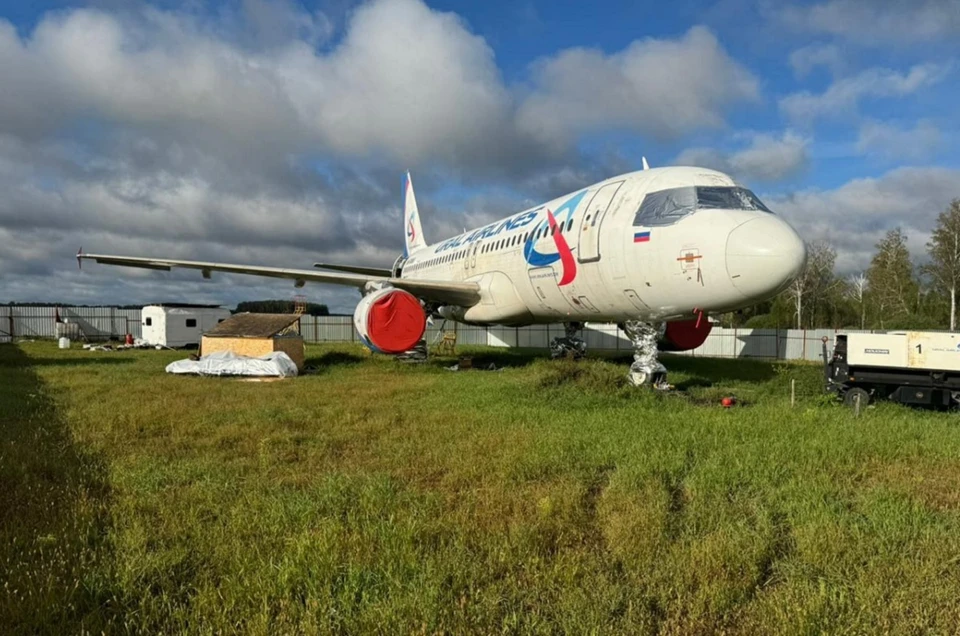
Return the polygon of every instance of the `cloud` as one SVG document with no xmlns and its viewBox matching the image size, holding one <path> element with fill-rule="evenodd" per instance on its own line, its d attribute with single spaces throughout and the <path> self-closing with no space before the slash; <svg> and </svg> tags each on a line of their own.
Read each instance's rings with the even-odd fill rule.
<svg viewBox="0 0 960 636">
<path fill-rule="evenodd" d="M 900 128 L 893 124 L 871 120 L 863 124 L 860 129 L 857 150 L 863 154 L 878 155 L 887 159 L 913 160 L 926 158 L 943 145 L 943 136 L 939 128 L 928 120 L 919 120 L 913 128 Z"/>
<path fill-rule="evenodd" d="M 316 46 L 326 42 L 332 37 L 334 27 L 330 18 L 320 10 L 311 14 L 289 0 L 242 0 L 241 6 L 243 35 L 249 38 L 251 42 L 264 47 L 281 46 L 292 40 L 301 40 Z"/>
<path fill-rule="evenodd" d="M 902 97 L 916 92 L 943 80 L 951 70 L 949 65 L 929 63 L 913 66 L 907 73 L 900 73 L 890 69 L 872 68 L 853 76 L 835 80 L 823 94 L 813 94 L 807 91 L 795 93 L 784 97 L 779 104 L 781 111 L 793 121 L 809 123 L 818 118 L 824 117 L 831 118 L 856 115 L 860 100 L 865 98 Z"/>
<path fill-rule="evenodd" d="M 241 0 L 215 12 L 161 9 L 147 4 L 95 3 L 95 8 L 67 8 L 41 15 L 31 31 L 0 21 L 0 214 L 0 299 L 135 303 L 161 299 L 232 301 L 290 292 L 286 283 L 227 275 L 200 282 L 192 272 L 149 272 L 92 266 L 78 273 L 72 256 L 81 245 L 88 251 L 300 267 L 321 259 L 387 267 L 402 248 L 398 174 L 413 168 L 427 235 L 434 240 L 634 167 L 616 152 L 579 150 L 580 135 L 619 128 L 666 138 L 723 124 L 727 108 L 758 97 L 758 80 L 729 56 L 711 32 L 699 26 L 680 37 L 636 41 L 612 56 L 577 48 L 543 58 L 513 85 L 505 83 L 490 45 L 455 14 L 432 9 L 419 0 L 369 0 L 333 22 L 328 13 L 305 11 L 295 0 Z M 616 81 L 616 99 L 592 100 L 590 82 L 579 91 L 572 85 L 598 71 Z M 357 291 L 311 286 L 311 298 L 350 311 Z M 450 209 L 441 210 L 434 195 L 442 182 L 457 193 Z"/>
<path fill-rule="evenodd" d="M 750 72 L 731 58 L 710 31 L 703 27 L 693 27 L 679 40 L 647 39 L 635 42 L 622 51 L 608 56 L 597 49 L 575 48 L 541 60 L 534 67 L 532 89 L 519 107 L 518 128 L 547 143 L 561 143 L 578 134 L 603 129 L 626 129 L 661 138 L 672 138 L 699 128 L 714 128 L 722 125 L 724 109 L 734 104 L 757 100 L 759 93 L 758 82 Z"/>
<path fill-rule="evenodd" d="M 890 229 L 902 227 L 908 235 L 913 257 L 920 259 L 925 251 L 925 244 L 940 212 L 957 196 L 960 170 L 936 167 L 896 168 L 877 178 L 855 179 L 833 190 L 808 189 L 784 195 L 766 196 L 767 202 L 775 212 L 785 217 L 798 231 L 805 240 L 827 239 L 838 249 L 837 267 L 840 274 L 859 271 L 868 266 L 876 243 Z"/>
<path fill-rule="evenodd" d="M 845 61 L 841 49 L 837 45 L 817 43 L 803 47 L 792 52 L 789 58 L 790 63 L 798 79 L 806 76 L 816 68 L 822 66 L 827 68 L 833 75 L 837 75 L 845 66 Z"/>
<path fill-rule="evenodd" d="M 13 88 L 0 103 L 0 117 L 6 132 L 54 133 L 69 118 L 91 116 L 124 124 L 176 126 L 181 130 L 204 129 L 236 143 L 249 140 L 259 144 L 266 139 L 289 150 L 324 149 L 350 155 L 386 153 L 405 163 L 491 152 L 511 117 L 511 97 L 503 85 L 491 51 L 483 39 L 470 33 L 455 14 L 435 12 L 416 0 L 377 0 L 355 10 L 342 41 L 324 56 L 307 39 L 293 39 L 266 49 L 249 49 L 206 30 L 189 15 L 148 9 L 131 17 L 86 8 L 47 16 L 27 41 L 21 41 L 11 25 L 0 22 L 0 52 L 13 63 L 4 65 L 0 81 Z M 277 4 L 253 0 L 244 5 L 257 30 L 272 40 L 293 28 L 296 33 L 302 18 L 264 10 Z M 49 103 L 51 112 L 28 105 Z"/>
<path fill-rule="evenodd" d="M 780 138 L 767 134 L 754 134 L 749 146 L 737 152 L 727 153 L 711 148 L 692 148 L 684 151 L 673 161 L 677 165 L 687 165 L 713 168 L 747 181 L 778 181 L 795 175 L 803 171 L 809 163 L 808 148 L 809 141 L 793 132 L 787 130 Z"/>
<path fill-rule="evenodd" d="M 451 158 L 468 153 L 497 154 L 498 143 L 506 142 L 511 114 L 512 98 L 502 83 L 492 50 L 481 37 L 471 34 L 456 15 L 436 12 L 415 0 L 383 0 L 362 6 L 354 14 L 344 41 L 328 56 L 322 59 L 305 46 L 291 47 L 274 61 L 277 74 L 301 117 L 334 152 L 359 154 L 384 150 L 405 161 L 422 161 L 429 156 Z"/>
<path fill-rule="evenodd" d="M 873 46 L 886 46 L 890 43 L 927 43 L 933 40 L 947 39 L 960 35 L 960 11 L 955 0 L 829 0 L 810 6 L 786 5 L 779 9 L 777 15 L 781 23 L 795 29 L 838 36 L 863 44 Z"/>
</svg>

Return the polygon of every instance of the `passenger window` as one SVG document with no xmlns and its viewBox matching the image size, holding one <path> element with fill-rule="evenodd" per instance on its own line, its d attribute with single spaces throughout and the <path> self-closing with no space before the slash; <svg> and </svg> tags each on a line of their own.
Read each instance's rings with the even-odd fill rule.
<svg viewBox="0 0 960 636">
<path fill-rule="evenodd" d="M 151 317 L 147 317 L 144 322 L 145 326 L 152 326 L 152 319 Z"/>
<path fill-rule="evenodd" d="M 186 319 L 186 327 L 191 328 L 197 327 L 197 323 L 196 319 L 188 318 L 190 319 Z"/>
</svg>

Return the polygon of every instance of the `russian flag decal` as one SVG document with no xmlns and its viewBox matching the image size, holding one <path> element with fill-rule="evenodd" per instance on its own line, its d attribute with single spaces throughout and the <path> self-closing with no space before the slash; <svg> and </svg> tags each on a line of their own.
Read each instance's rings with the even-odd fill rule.
<svg viewBox="0 0 960 636">
<path fill-rule="evenodd" d="M 638 232 L 634 234 L 634 243 L 641 243 L 650 241 L 651 231 L 644 231 L 642 232 Z"/>
</svg>

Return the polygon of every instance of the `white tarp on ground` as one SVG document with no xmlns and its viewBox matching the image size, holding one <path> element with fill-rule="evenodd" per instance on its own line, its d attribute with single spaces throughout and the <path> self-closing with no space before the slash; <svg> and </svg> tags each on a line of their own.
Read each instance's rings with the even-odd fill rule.
<svg viewBox="0 0 960 636">
<path fill-rule="evenodd" d="M 285 352 L 272 352 L 260 357 L 253 357 L 241 356 L 229 351 L 222 351 L 203 356 L 198 360 L 180 360 L 169 364 L 166 368 L 166 373 L 183 374 L 193 374 L 211 376 L 245 376 L 268 377 L 291 377 L 299 375 L 296 364 Z"/>
</svg>

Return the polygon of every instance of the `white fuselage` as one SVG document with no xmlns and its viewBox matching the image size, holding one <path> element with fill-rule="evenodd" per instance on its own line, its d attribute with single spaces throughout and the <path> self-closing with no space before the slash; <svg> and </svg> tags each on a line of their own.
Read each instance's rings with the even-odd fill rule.
<svg viewBox="0 0 960 636">
<path fill-rule="evenodd" d="M 781 292 L 799 273 L 805 261 L 805 246 L 792 228 L 724 174 L 703 168 L 672 167 L 640 171 L 615 177 L 458 236 L 417 250 L 402 264 L 402 278 L 477 282 L 483 300 L 472 307 L 437 307 L 438 314 L 464 322 L 514 324 L 585 321 L 672 320 L 689 318 L 696 312 L 717 313 L 747 307 Z"/>
</svg>

